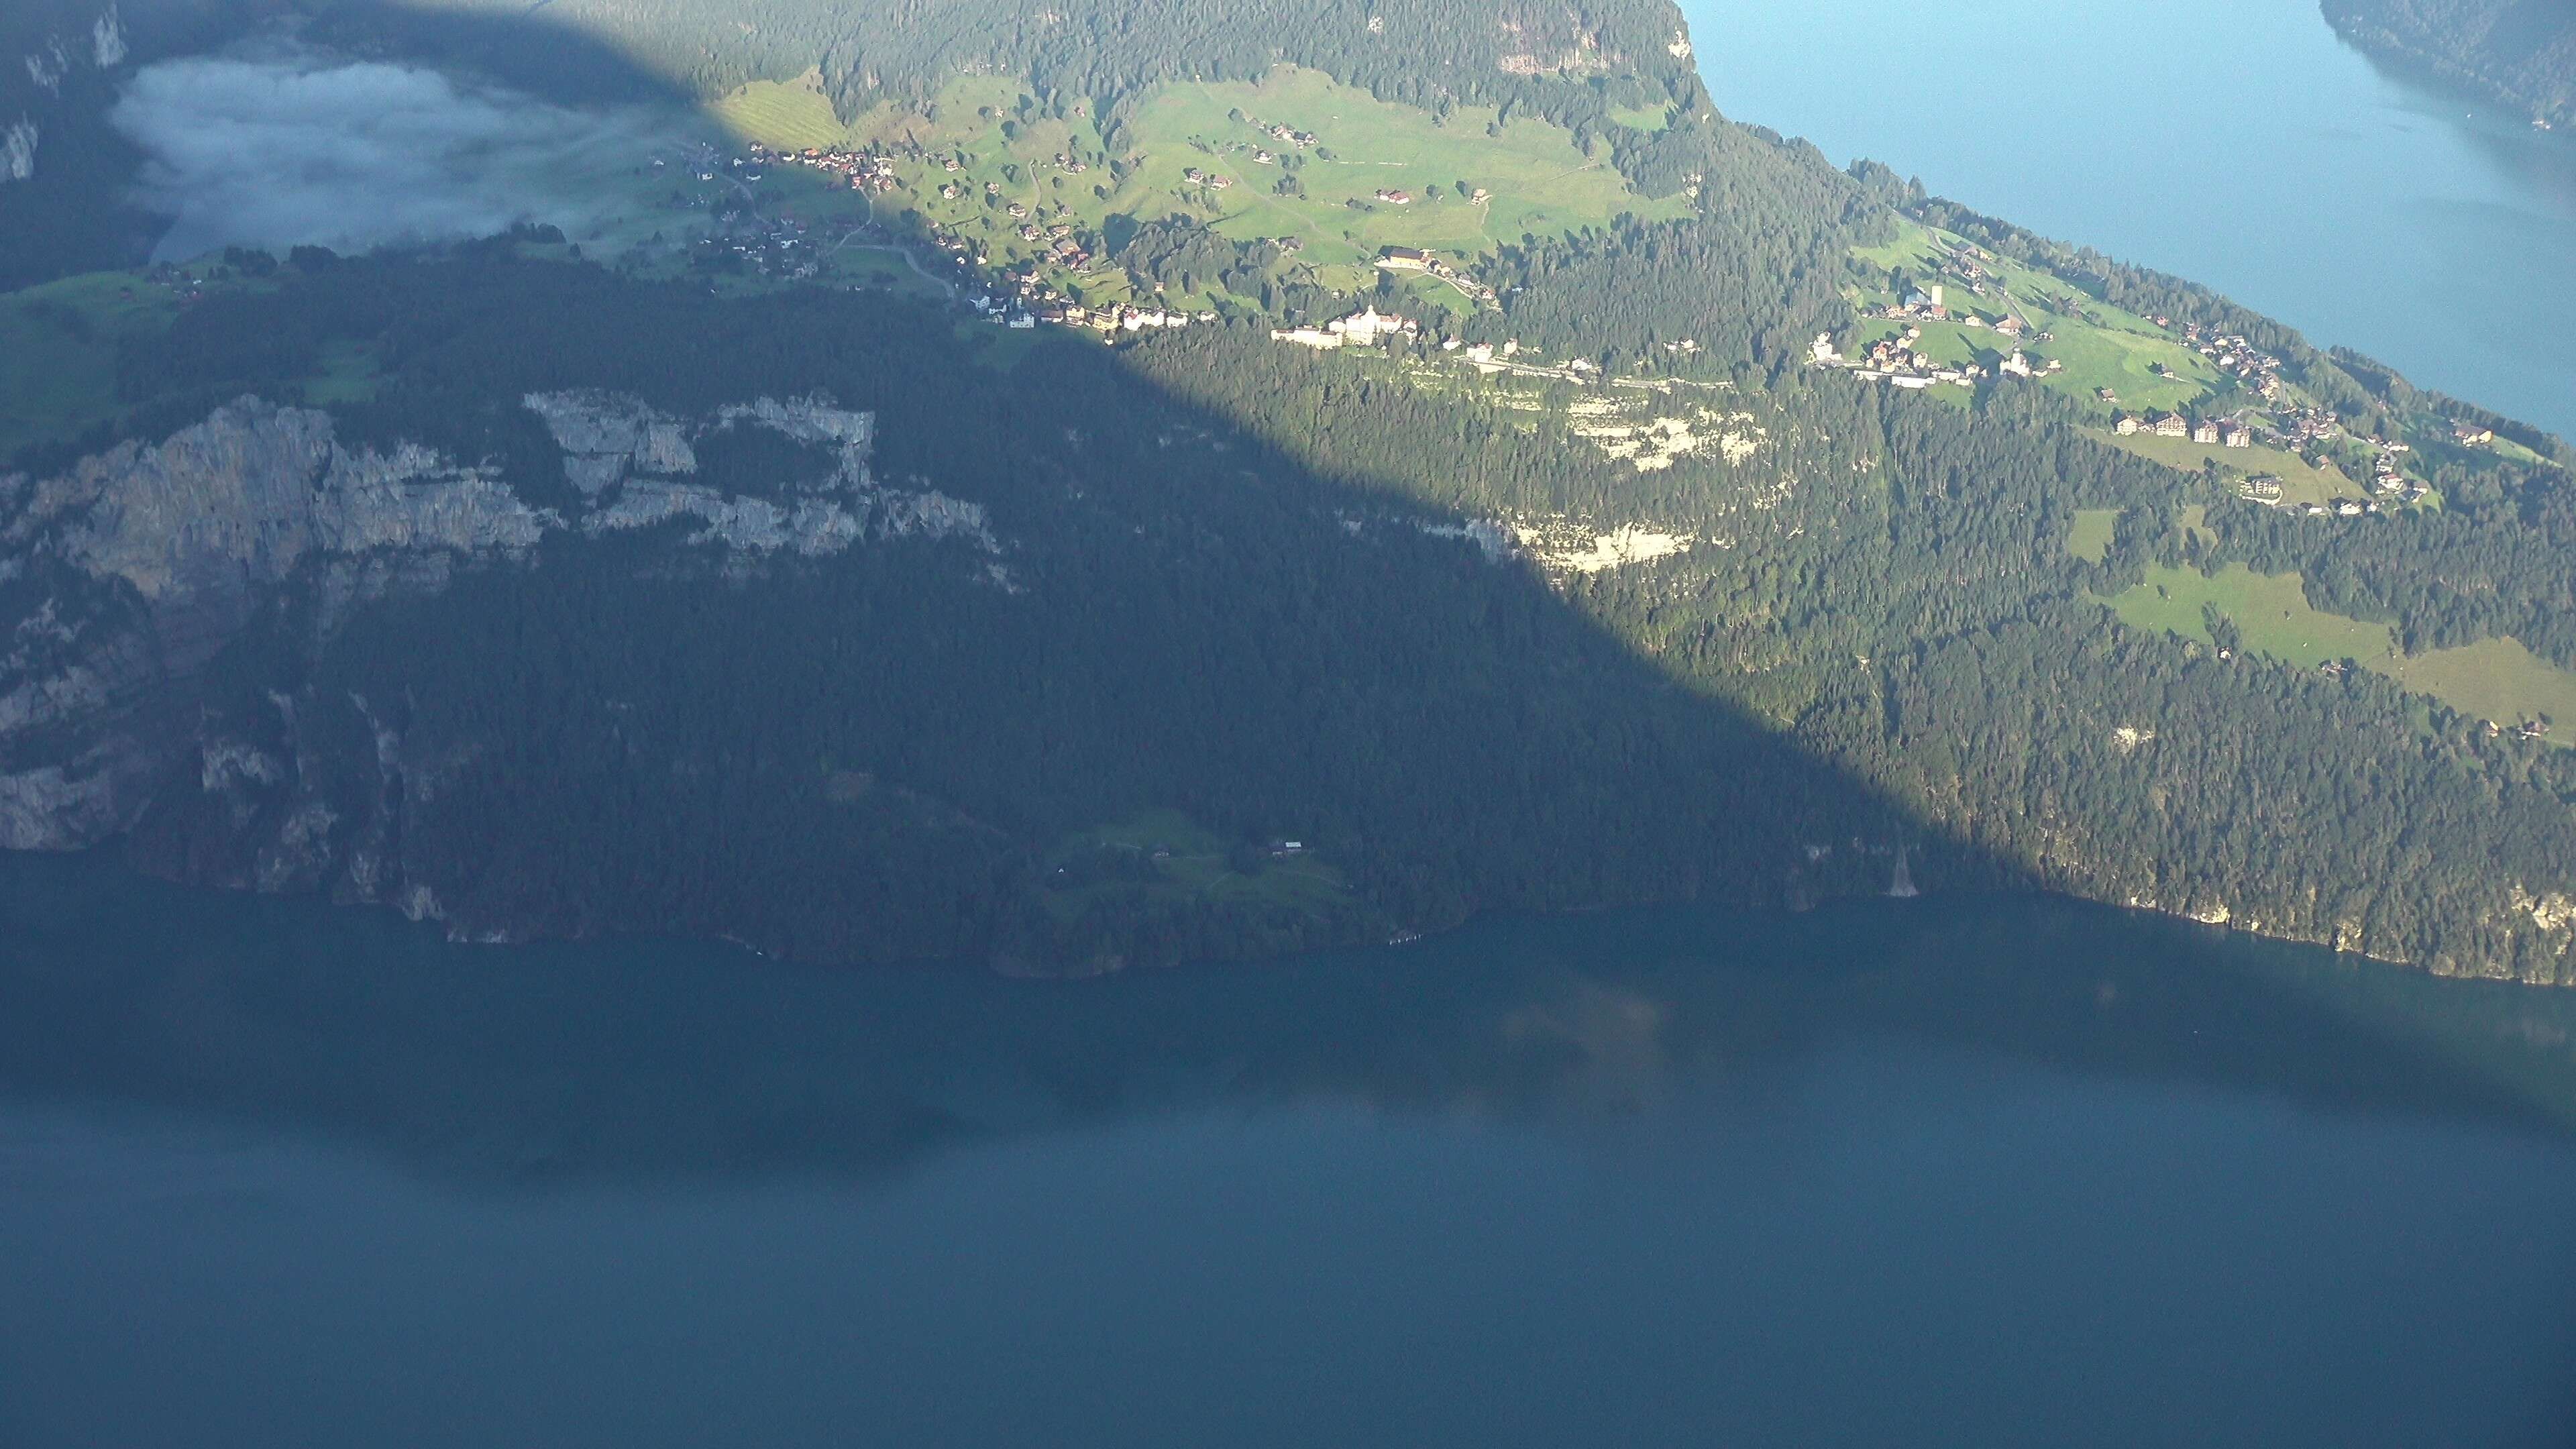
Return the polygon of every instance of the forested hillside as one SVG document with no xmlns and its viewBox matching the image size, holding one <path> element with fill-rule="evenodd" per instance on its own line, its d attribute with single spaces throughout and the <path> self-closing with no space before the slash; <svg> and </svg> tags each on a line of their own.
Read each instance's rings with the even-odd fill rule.
<svg viewBox="0 0 2576 1449">
<path fill-rule="evenodd" d="M 1293 0 L 1254 6 L 1219 0 L 1077 0 L 1041 7 L 1010 0 L 907 0 L 889 5 L 851 6 L 832 0 L 766 0 L 748 6 L 726 0 L 554 0 L 543 17 L 549 28 L 613 37 L 651 73 L 677 78 L 709 97 L 757 80 L 783 80 L 816 70 L 845 115 L 884 100 L 927 102 L 949 77 L 980 72 L 1024 77 L 1047 104 L 1110 106 L 1159 79 L 1248 80 L 1283 62 L 1320 68 L 1386 99 L 1416 104 L 1510 104 L 1574 124 L 1599 124 L 1609 109 L 1685 101 L 1699 91 L 1677 14 L 1662 4 L 1616 3 L 1579 7 L 1470 0 Z M 396 41 L 412 54 L 446 51 L 537 88 L 563 84 L 543 57 L 509 45 L 507 24 L 530 10 L 515 0 L 330 0 L 321 35 Z"/>
<path fill-rule="evenodd" d="M 2557 128 L 2576 126 L 2576 11 L 2559 0 L 2323 0 L 2324 14 L 2343 36 L 2365 49 L 2519 108 Z"/>
<path fill-rule="evenodd" d="M 475 938 L 646 931 L 723 935 L 810 960 L 970 957 L 1048 972 L 1246 954 L 1448 926 L 1473 912 L 1696 898 L 1802 905 L 1844 892 L 2036 885 L 2472 974 L 2576 981 L 2576 755 L 2549 738 L 2576 680 L 2567 447 L 2171 279 L 2055 242 L 1716 115 L 1668 5 L 1033 5 L 966 0 L 875 10 L 317 0 L 304 42 L 477 68 L 562 99 L 712 98 L 733 135 L 635 143 L 630 215 L 576 236 L 537 220 L 468 244 L 228 253 L 24 290 L 0 303 L 30 407 L 0 410 L 0 843 L 54 849 L 112 840 L 172 876 L 392 905 Z"/>
</svg>

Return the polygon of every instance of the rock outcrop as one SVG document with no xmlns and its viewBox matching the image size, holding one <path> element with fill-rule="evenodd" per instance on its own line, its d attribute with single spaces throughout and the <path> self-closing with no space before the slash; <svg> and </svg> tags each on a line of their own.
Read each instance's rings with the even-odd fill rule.
<svg viewBox="0 0 2576 1449">
<path fill-rule="evenodd" d="M 717 552 L 719 569 L 773 555 L 820 559 L 877 539 L 952 539 L 987 555 L 1002 552 L 982 506 L 929 489 L 883 489 L 870 472 L 876 420 L 818 398 L 753 400 L 688 420 L 619 394 L 564 391 L 524 399 L 557 441 L 574 501 L 567 511 L 533 505 L 499 471 L 408 442 L 379 447 L 343 440 L 327 412 L 244 398 L 157 442 L 128 441 L 44 479 L 0 475 L 0 849 L 81 849 L 133 828 L 149 809 L 183 794 L 185 874 L 263 889 L 316 889 L 436 915 L 438 894 L 404 867 L 401 821 L 456 762 L 405 736 L 400 711 L 285 688 L 262 710 L 216 707 L 198 689 L 200 673 L 266 609 L 289 608 L 308 647 L 319 648 L 365 603 L 444 590 L 476 568 L 542 567 L 545 546 L 677 523 L 676 547 Z M 699 449 L 739 429 L 778 434 L 823 461 L 814 475 L 718 487 L 704 476 Z M 373 752 L 315 745 L 316 732 L 334 741 L 373 738 Z M 969 576 L 1010 586 L 999 562 Z"/>
</svg>

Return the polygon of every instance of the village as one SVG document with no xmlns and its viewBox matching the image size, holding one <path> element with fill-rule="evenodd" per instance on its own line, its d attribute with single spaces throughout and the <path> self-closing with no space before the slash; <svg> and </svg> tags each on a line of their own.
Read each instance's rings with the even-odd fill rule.
<svg viewBox="0 0 2576 1449">
<path fill-rule="evenodd" d="M 1101 241 L 1076 226 L 1067 207 L 1030 209 L 984 181 L 982 191 L 1032 253 L 997 267 L 983 244 L 937 220 L 921 218 L 917 243 L 873 218 L 828 233 L 790 211 L 769 214 L 749 200 L 768 169 L 798 165 L 868 199 L 900 192 L 906 166 L 936 167 L 933 179 L 963 170 L 955 157 L 902 149 L 808 148 L 794 152 L 754 144 L 736 158 L 701 157 L 696 166 L 702 181 L 729 181 L 742 203 L 698 199 L 687 204 L 718 209 L 706 246 L 774 281 L 814 281 L 829 256 L 848 246 L 896 254 L 967 314 L 1015 332 L 1050 326 L 1081 330 L 1113 343 L 1220 319 L 1218 310 L 1140 298 L 1117 302 L 1085 301 L 1060 281 L 1095 265 Z M 2369 449 L 2366 497 L 2293 498 L 2279 472 L 2250 471 L 2236 484 L 2239 497 L 2315 517 L 2365 517 L 2426 500 L 2431 488 L 2406 472 L 2406 442 L 2348 433 L 2334 412 L 2292 403 L 2282 380 L 2282 360 L 2239 335 L 2148 316 L 2259 403 L 2227 412 L 2123 408 L 2111 387 L 2095 389 L 2095 400 L 2113 409 L 2108 431 L 2115 437 L 2165 440 L 2230 451 L 2266 448 L 2292 452 L 2329 478 L 2354 477 L 2360 464 L 2335 472 L 2333 458 Z M 2055 336 L 2031 324 L 1977 247 L 1943 247 L 1941 281 L 1923 281 L 1896 301 L 1863 309 L 1864 316 L 1906 324 L 1846 357 L 1829 332 L 1813 338 L 1809 362 L 1908 391 L 2042 380 L 2064 373 L 2064 360 L 2036 353 Z M 1480 372 L 1589 385 L 1644 383 L 1606 376 L 1593 358 L 1542 361 L 1513 341 L 1469 343 L 1434 324 L 1364 304 L 1346 316 L 1270 328 L 1272 341 L 1317 350 L 1423 346 Z M 1389 245 L 1371 259 L 1374 269 L 1393 276 L 1420 276 L 1448 285 L 1483 309 L 1500 305 L 1492 287 L 1427 249 Z M 1991 334 L 1997 344 L 1955 362 L 1937 358 L 1925 346 L 1925 323 Z M 1312 133 L 1253 122 L 1284 149 L 1312 148 Z M 1194 165 L 1182 171 L 1187 184 L 1221 190 L 1234 182 Z M 947 268 L 925 268 L 914 246 L 946 254 Z M 2493 437 L 2461 424 L 2455 441 L 2472 447 Z M 963 200 L 967 185 L 940 179 L 941 199 Z M 1409 205 L 1411 196 L 1389 187 L 1378 200 Z M 1984 306 L 1953 306 L 1953 285 Z M 1056 167 L 1078 173 L 1086 163 L 1058 154 Z M 1256 164 L 1276 162 L 1276 153 L 1252 147 Z M 1684 342 L 1664 344 L 1679 357 L 1696 349 Z M 2148 370 L 2166 379 L 2175 372 L 2158 362 Z M 1298 250 L 1294 237 L 1279 242 L 1284 254 Z"/>
<path fill-rule="evenodd" d="M 2248 405 L 2220 411 L 2192 407 L 2126 408 L 2113 386 L 2094 388 L 2093 399 L 2111 410 L 2109 430 L 2114 437 L 2152 439 L 2226 451 L 2268 449 L 2294 454 L 2329 485 L 2366 475 L 2359 459 L 2367 449 L 2367 497 L 2295 498 L 2278 472 L 2252 472 L 2236 485 L 2240 497 L 2316 517 L 2363 517 L 2425 502 L 2433 490 L 2405 467 L 2410 445 L 2397 439 L 2351 434 L 2333 411 L 2298 403 L 2283 380 L 2283 360 L 2242 335 L 2157 314 L 2139 318 L 2204 359 Z M 1846 358 L 1829 333 L 1817 336 L 1809 354 L 1814 366 L 1847 369 L 1859 378 L 1913 391 L 1948 385 L 1971 389 L 1991 379 L 2045 377 L 2064 372 L 2060 358 L 2034 359 L 2021 345 L 2054 341 L 2052 333 L 2033 329 L 1994 270 L 1992 255 L 1971 244 L 1936 240 L 1931 244 L 1943 279 L 1910 286 L 1899 300 L 1861 308 L 1867 319 L 1904 322 L 1902 329 Z M 1971 360 L 1942 361 L 1923 343 L 1926 324 L 1994 333 L 1996 349 L 1971 349 Z M 2050 300 L 2049 307 L 2100 326 L 2103 322 L 2079 297 Z M 2468 448 L 2491 442 L 2492 433 L 2458 424 L 2453 440 Z M 2176 368 L 2159 360 L 2145 370 L 2162 383 L 2183 381 Z M 1954 307 L 1949 288 L 1959 285 L 1986 307 Z"/>
</svg>

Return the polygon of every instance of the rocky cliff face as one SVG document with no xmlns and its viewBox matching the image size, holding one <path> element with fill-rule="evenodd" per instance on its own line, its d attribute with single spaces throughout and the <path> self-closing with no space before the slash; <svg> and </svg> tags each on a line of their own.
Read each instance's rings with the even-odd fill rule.
<svg viewBox="0 0 2576 1449">
<path fill-rule="evenodd" d="M 688 542 L 757 553 L 787 550 L 810 557 L 840 552 L 870 536 L 965 536 L 989 552 L 1000 552 L 981 507 L 929 491 L 880 490 L 868 469 L 874 442 L 874 418 L 811 398 L 730 405 L 696 425 L 658 412 L 630 397 L 595 392 L 529 394 L 524 404 L 544 421 L 564 455 L 566 477 L 591 506 L 578 525 L 593 535 L 693 518 L 705 525 Z M 787 482 L 769 495 L 731 494 L 689 480 L 701 470 L 693 441 L 739 429 L 768 431 L 830 452 L 832 470 L 820 480 Z"/>
<path fill-rule="evenodd" d="M 437 889 L 405 862 L 402 825 L 408 810 L 433 796 L 468 746 L 408 739 L 395 710 L 291 687 L 270 692 L 263 709 L 217 708 L 199 690 L 200 673 L 264 611 L 290 610 L 315 649 L 363 602 L 456 587 L 482 569 L 544 567 L 544 546 L 574 547 L 607 534 L 675 524 L 674 545 L 730 570 L 772 555 L 821 557 L 885 538 L 945 538 L 990 555 L 1003 551 L 981 506 L 932 491 L 884 489 L 870 473 L 875 419 L 816 399 L 757 399 L 696 420 L 668 416 L 629 396 L 561 392 L 524 399 L 556 439 L 578 504 L 569 512 L 531 505 L 499 472 L 405 443 L 381 449 L 342 440 L 328 413 L 243 399 L 156 443 L 128 442 L 50 477 L 0 476 L 0 849 L 76 849 L 133 828 L 150 810 L 185 823 L 160 844 L 179 873 L 264 889 L 327 889 L 343 898 L 397 903 L 416 916 L 440 914 Z M 803 446 L 829 464 L 820 473 L 753 491 L 728 491 L 701 478 L 700 447 L 732 432 L 767 433 Z"/>
</svg>

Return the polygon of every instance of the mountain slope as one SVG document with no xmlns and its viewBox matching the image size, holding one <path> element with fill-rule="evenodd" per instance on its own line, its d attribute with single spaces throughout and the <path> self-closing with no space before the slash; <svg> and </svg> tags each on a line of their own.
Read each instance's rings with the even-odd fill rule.
<svg viewBox="0 0 2576 1449">
<path fill-rule="evenodd" d="M 2472 974 L 2576 980 L 2576 755 L 2547 742 L 2547 721 L 2425 685 L 2445 649 L 2516 647 L 2524 685 L 2576 672 L 2562 547 L 2576 532 L 2564 444 L 2304 340 L 2201 289 L 2032 235 L 1716 115 L 1697 88 L 1674 11 L 1642 2 L 1536 17 L 1505 6 L 1293 11 L 1294 28 L 1184 6 L 1156 33 L 965 2 L 922 9 L 917 36 L 780 4 L 749 31 L 692 31 L 689 11 L 390 9 L 350 1 L 308 26 L 344 45 L 504 61 L 575 24 L 590 63 L 702 33 L 705 65 L 560 84 L 625 97 L 730 84 L 816 141 L 635 154 L 639 218 L 569 239 L 553 227 L 353 258 L 246 251 L 16 293 L 0 319 L 78 403 L 19 417 L 0 487 L 0 841 L 51 850 L 111 843 L 177 877 L 392 905 L 477 939 L 642 931 L 726 936 L 810 960 L 978 957 L 1015 970 L 1077 971 L 1398 935 L 1484 912 L 1701 897 L 1797 905 L 1848 892 L 2036 885 Z M 2390 655 L 2322 653 L 2238 601 L 2284 588 Z"/>
<path fill-rule="evenodd" d="M 2557 128 L 2576 126 L 2576 12 L 2557 0 L 2323 0 L 2323 11 L 2339 33 L 2358 46 L 2517 107 Z"/>
</svg>

